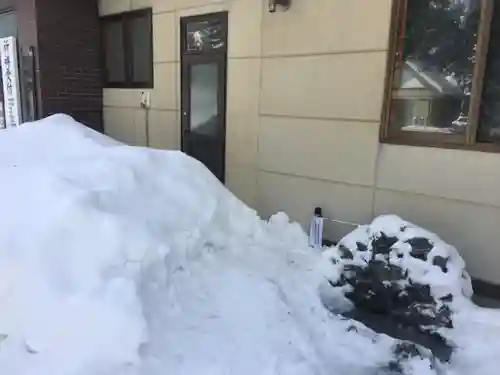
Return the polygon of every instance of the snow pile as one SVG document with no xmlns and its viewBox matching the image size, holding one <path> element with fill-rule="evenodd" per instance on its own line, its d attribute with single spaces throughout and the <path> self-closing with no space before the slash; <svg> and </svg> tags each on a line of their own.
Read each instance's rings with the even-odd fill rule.
<svg viewBox="0 0 500 375">
<path fill-rule="evenodd" d="M 369 225 L 360 227 L 341 240 L 336 248 L 325 253 L 326 257 L 334 264 L 337 272 L 329 281 L 334 290 L 333 297 L 327 304 L 331 305 L 333 310 L 340 307 L 345 316 L 356 318 L 378 331 L 427 346 L 442 360 L 449 361 L 452 353 L 452 348 L 446 343 L 445 328 L 453 328 L 453 305 L 460 306 L 460 301 L 472 295 L 471 279 L 465 269 L 465 263 L 454 247 L 445 243 L 436 235 L 394 216 L 389 215 L 377 218 Z M 335 303 L 335 299 L 342 300 L 341 304 Z M 395 323 L 405 328 L 395 328 Z"/>
<path fill-rule="evenodd" d="M 435 234 L 393 215 L 387 215 L 376 218 L 370 225 L 361 226 L 343 238 L 335 249 L 324 254 L 340 260 L 338 266 L 355 265 L 365 266 L 370 260 L 381 261 L 399 267 L 406 276 L 405 280 L 424 285 L 429 285 L 432 296 L 439 300 L 450 295 L 456 298 L 462 296 L 469 298 L 473 295 L 471 279 L 465 268 L 465 263 L 454 247 L 448 244 Z"/>
<path fill-rule="evenodd" d="M 0 373 L 12 375 L 192 375 L 196 374 L 289 375 L 383 374 L 388 372 L 400 343 L 388 336 L 376 334 L 359 323 L 332 315 L 319 298 L 318 287 L 325 289 L 332 267 L 324 257 L 308 247 L 307 238 L 299 226 L 280 213 L 266 223 L 224 188 L 200 163 L 180 153 L 129 147 L 115 142 L 76 123 L 69 117 L 59 115 L 0 133 L 0 285 Z M 481 335 L 500 334 L 500 327 L 490 323 L 492 313 L 481 310 L 475 314 L 470 306 L 471 319 L 462 314 L 454 320 L 470 335 L 466 342 L 456 329 L 454 340 L 463 352 L 461 368 L 481 370 L 483 375 L 500 364 L 494 352 L 500 348 L 491 340 L 480 355 L 469 344 L 482 345 Z M 431 359 L 414 356 L 405 363 L 405 370 L 417 375 L 433 374 Z M 446 373 L 461 375 L 470 374 L 448 365 Z"/>
<path fill-rule="evenodd" d="M 352 308 L 351 302 L 359 308 L 389 315 L 403 324 L 416 326 L 423 331 L 434 332 L 441 327 L 452 328 L 451 309 L 452 304 L 459 305 L 464 298 L 470 298 L 473 294 L 470 276 L 465 269 L 465 263 L 454 247 L 446 243 L 435 234 L 418 227 L 393 215 L 387 215 L 375 219 L 371 224 L 359 227 L 340 241 L 337 247 L 324 254 L 334 265 L 335 273 L 328 279 L 337 292 L 333 294 L 341 301 L 341 305 L 334 303 L 337 307 Z"/>
<path fill-rule="evenodd" d="M 1 374 L 17 375 L 218 374 L 328 374 L 335 368 L 355 374 L 388 362 L 393 341 L 388 338 L 345 333 L 350 323 L 331 318 L 317 297 L 317 286 L 324 280 L 321 255 L 311 253 L 302 230 L 281 214 L 266 223 L 225 189 L 201 164 L 179 152 L 167 152 L 124 146 L 82 127 L 66 116 L 57 116 L 0 133 L 0 205 L 4 214 L 0 216 L 0 365 Z M 362 361 L 356 355 L 360 349 L 367 354 Z"/>
<path fill-rule="evenodd" d="M 337 246 L 324 252 L 324 256 L 332 265 L 332 273 L 328 276 L 329 286 L 323 288 L 323 300 L 330 310 L 361 322 L 378 332 L 427 347 L 439 360 L 453 363 L 456 358 L 464 355 L 464 347 L 463 338 L 456 332 L 462 332 L 467 323 L 462 320 L 466 315 L 476 316 L 476 308 L 472 306 L 470 299 L 473 293 L 470 277 L 465 268 L 465 263 L 454 247 L 446 243 L 435 234 L 393 215 L 377 217 L 370 225 L 360 226 L 341 240 Z M 420 348 L 413 345 L 401 344 L 395 353 L 403 361 L 414 356 L 433 357 Z M 498 344 L 494 347 L 499 349 L 500 340 L 496 340 Z M 406 358 L 400 357 L 403 352 Z"/>
</svg>

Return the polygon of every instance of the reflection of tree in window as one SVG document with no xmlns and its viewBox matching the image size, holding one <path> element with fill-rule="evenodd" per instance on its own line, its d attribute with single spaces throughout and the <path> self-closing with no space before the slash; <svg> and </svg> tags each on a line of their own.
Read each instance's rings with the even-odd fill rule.
<svg viewBox="0 0 500 375">
<path fill-rule="evenodd" d="M 492 19 L 488 54 L 487 57 L 487 66 L 485 74 L 484 85 L 481 107 L 481 113 L 478 132 L 478 140 L 482 142 L 500 142 L 500 48 L 498 48 L 500 41 L 500 0 L 495 0 L 495 6 Z"/>
<path fill-rule="evenodd" d="M 480 0 L 433 0 L 429 1 L 415 0 L 408 0 L 404 22 L 401 28 L 398 48 L 399 52 L 396 67 L 393 98 L 406 103 L 393 106 L 391 119 L 405 130 L 449 132 L 463 132 L 468 122 L 468 113 L 475 53 L 480 14 Z"/>
</svg>

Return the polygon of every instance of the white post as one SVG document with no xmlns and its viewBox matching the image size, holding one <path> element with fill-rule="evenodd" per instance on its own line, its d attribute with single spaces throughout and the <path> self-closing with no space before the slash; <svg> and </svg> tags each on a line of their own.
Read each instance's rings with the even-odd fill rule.
<svg viewBox="0 0 500 375">
<path fill-rule="evenodd" d="M 314 212 L 314 214 L 311 220 L 310 226 L 309 237 L 309 245 L 314 248 L 321 249 L 323 246 L 323 231 L 324 219 L 322 215 L 322 209 L 319 207 L 317 207 Z"/>
<path fill-rule="evenodd" d="M 17 51 L 17 43 L 15 37 L 8 37 L 4 38 L 0 38 L 0 52 L 2 75 L 4 98 L 4 104 L 5 108 L 4 113 L 5 121 L 4 125 L 6 128 L 19 126 L 22 120 L 21 111 L 20 83 L 19 76 L 18 56 Z"/>
</svg>

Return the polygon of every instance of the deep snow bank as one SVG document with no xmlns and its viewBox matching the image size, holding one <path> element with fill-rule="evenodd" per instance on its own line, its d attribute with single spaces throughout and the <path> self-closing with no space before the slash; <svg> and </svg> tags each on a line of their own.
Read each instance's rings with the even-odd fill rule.
<svg viewBox="0 0 500 375">
<path fill-rule="evenodd" d="M 332 316 L 323 306 L 318 294 L 318 285 L 324 285 L 331 270 L 330 263 L 307 246 L 307 238 L 297 224 L 290 224 L 283 213 L 266 223 L 230 193 L 199 163 L 178 152 L 167 152 L 125 146 L 81 126 L 68 117 L 60 115 L 0 133 L 0 321 L 0 374 L 19 375 L 126 375 L 184 374 L 293 375 L 379 374 L 391 359 L 396 342 L 388 337 L 376 334 L 359 324 Z M 468 375 L 459 368 L 484 369 L 481 374 L 500 365 L 493 338 L 485 348 L 477 338 L 482 334 L 486 340 L 500 329 L 490 322 L 492 313 L 482 310 L 476 314 L 472 308 L 456 319 L 465 328 L 455 331 L 462 355 L 456 374 Z M 418 375 L 431 373 L 428 360 L 413 359 L 408 365 Z M 467 343 L 458 332 L 468 332 Z M 470 338 L 481 351 L 471 349 Z"/>
<path fill-rule="evenodd" d="M 323 279 L 321 257 L 311 253 L 301 229 L 281 215 L 266 224 L 232 195 L 199 163 L 178 152 L 165 152 L 124 146 L 81 126 L 66 116 L 53 117 L 0 133 L 0 206 L 3 212 L 0 219 L 0 373 L 14 375 L 198 374 L 328 374 L 335 368 L 357 372 L 387 361 L 392 341 L 382 336 L 375 339 L 352 334 L 350 345 L 339 345 L 338 337 L 345 332 L 348 323 L 331 319 L 319 300 L 315 289 Z M 364 349 L 365 359 L 358 359 L 353 348 Z"/>
</svg>

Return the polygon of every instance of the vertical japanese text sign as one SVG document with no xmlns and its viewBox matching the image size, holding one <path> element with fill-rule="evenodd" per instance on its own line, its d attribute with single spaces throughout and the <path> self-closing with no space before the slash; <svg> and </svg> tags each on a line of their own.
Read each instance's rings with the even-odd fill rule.
<svg viewBox="0 0 500 375">
<path fill-rule="evenodd" d="M 17 45 L 15 37 L 8 37 L 4 38 L 0 38 L 0 52 L 2 75 L 4 98 L 4 105 L 5 109 L 4 113 L 5 119 L 5 124 L 7 128 L 12 127 L 19 126 L 21 122 L 20 90 L 19 79 L 18 59 L 17 52 Z"/>
</svg>

